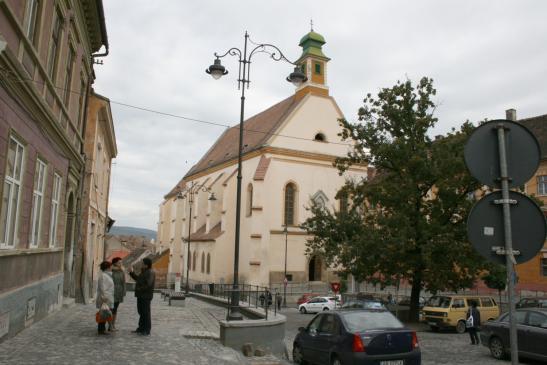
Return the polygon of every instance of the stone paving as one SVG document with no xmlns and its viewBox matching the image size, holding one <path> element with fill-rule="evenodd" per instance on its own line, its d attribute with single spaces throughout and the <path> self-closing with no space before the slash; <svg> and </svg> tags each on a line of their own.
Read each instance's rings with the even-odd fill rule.
<svg viewBox="0 0 547 365">
<path fill-rule="evenodd" d="M 260 358 L 246 358 L 239 352 L 221 345 L 218 340 L 219 328 L 218 319 L 225 318 L 226 310 L 192 298 L 186 299 L 186 307 L 170 307 L 156 294 L 152 306 L 152 334 L 148 337 L 130 333 L 137 327 L 136 299 L 129 293 L 124 302 L 119 306 L 117 327 L 119 331 L 109 336 L 97 336 L 94 305 L 76 305 L 53 314 L 0 344 L 0 364 L 54 364 L 58 365 L 65 364 L 91 365 L 102 364 L 176 364 L 180 365 L 193 364 L 205 365 L 210 364 L 285 364 L 271 356 Z"/>
</svg>

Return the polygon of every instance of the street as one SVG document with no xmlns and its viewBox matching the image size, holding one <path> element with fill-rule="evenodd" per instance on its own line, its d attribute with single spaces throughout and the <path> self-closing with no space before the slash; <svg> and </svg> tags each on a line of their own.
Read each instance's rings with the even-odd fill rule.
<svg viewBox="0 0 547 365">
<path fill-rule="evenodd" d="M 422 352 L 422 365 L 429 365 L 451 364 L 474 365 L 478 364 L 485 365 L 505 365 L 510 364 L 510 361 L 503 361 L 494 359 L 487 348 L 483 346 L 471 346 L 468 334 L 458 334 L 453 331 L 445 331 L 437 333 L 431 332 L 427 326 L 414 326 L 417 330 L 420 345 Z M 282 314 L 287 315 L 286 336 L 285 340 L 289 351 L 292 354 L 292 343 L 300 327 L 306 326 L 314 316 L 314 314 L 300 314 L 295 307 L 282 310 Z M 527 360 L 520 360 L 522 364 L 536 365 L 541 363 Z"/>
</svg>

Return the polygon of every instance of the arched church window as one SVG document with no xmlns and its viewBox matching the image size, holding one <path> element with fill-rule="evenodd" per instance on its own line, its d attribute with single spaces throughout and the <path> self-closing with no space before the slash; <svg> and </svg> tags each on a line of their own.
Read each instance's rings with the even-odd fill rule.
<svg viewBox="0 0 547 365">
<path fill-rule="evenodd" d="M 322 133 L 317 133 L 314 138 L 314 141 L 322 142 L 326 142 L 326 138 L 324 134 Z"/>
<path fill-rule="evenodd" d="M 348 212 L 348 197 L 346 193 L 342 193 L 340 196 L 339 201 L 339 205 L 340 203 L 339 209 L 340 213 L 344 213 L 344 214 Z"/>
<path fill-rule="evenodd" d="M 249 184 L 247 188 L 247 199 L 246 214 L 247 216 L 251 216 L 252 214 L 253 196 L 253 188 L 252 184 Z"/>
<path fill-rule="evenodd" d="M 284 207 L 284 224 L 287 226 L 295 224 L 295 211 L 296 191 L 296 187 L 294 183 L 289 183 L 285 186 Z"/>
<path fill-rule="evenodd" d="M 211 262 L 211 260 L 210 253 L 207 254 L 206 272 L 208 274 L 210 274 Z"/>
<path fill-rule="evenodd" d="M 201 260 L 201 273 L 204 273 L 205 271 L 205 255 L 202 251 Z"/>
</svg>

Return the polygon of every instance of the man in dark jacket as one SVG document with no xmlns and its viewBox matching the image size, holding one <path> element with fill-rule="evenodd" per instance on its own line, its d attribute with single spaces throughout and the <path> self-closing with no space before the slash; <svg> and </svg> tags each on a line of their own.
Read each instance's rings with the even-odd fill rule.
<svg viewBox="0 0 547 365">
<path fill-rule="evenodd" d="M 138 327 L 134 332 L 146 336 L 150 335 L 151 327 L 151 302 L 153 297 L 153 293 L 155 285 L 155 273 L 152 269 L 152 261 L 148 258 L 144 258 L 142 261 L 143 267 L 140 274 L 138 275 L 133 272 L 133 268 L 130 268 L 129 274 L 135 281 L 135 295 L 137 298 L 137 309 L 140 317 Z"/>
<path fill-rule="evenodd" d="M 479 330 L 481 322 L 480 316 L 480 312 L 477 308 L 477 304 L 476 301 L 472 301 L 471 306 L 468 311 L 467 316 L 467 324 L 466 326 L 469 333 L 472 345 L 479 345 L 479 338 L 476 332 Z"/>
</svg>

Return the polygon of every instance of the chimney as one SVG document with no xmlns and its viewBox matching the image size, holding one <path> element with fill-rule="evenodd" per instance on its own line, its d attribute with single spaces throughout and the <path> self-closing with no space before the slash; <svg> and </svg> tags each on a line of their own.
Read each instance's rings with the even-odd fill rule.
<svg viewBox="0 0 547 365">
<path fill-rule="evenodd" d="M 509 109 L 505 111 L 506 115 L 506 119 L 509 120 L 513 121 L 517 121 L 516 114 L 516 110 L 514 109 Z"/>
</svg>

